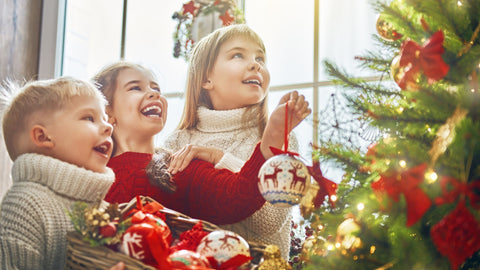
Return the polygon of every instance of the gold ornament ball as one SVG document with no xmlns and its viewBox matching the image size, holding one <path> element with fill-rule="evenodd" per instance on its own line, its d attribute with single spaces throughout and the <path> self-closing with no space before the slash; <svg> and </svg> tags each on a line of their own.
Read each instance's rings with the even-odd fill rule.
<svg viewBox="0 0 480 270">
<path fill-rule="evenodd" d="M 346 250 L 354 252 L 357 248 L 362 248 L 363 244 L 361 240 L 357 235 L 361 232 L 361 228 L 359 224 L 352 218 L 347 218 L 338 226 L 337 231 L 336 242 L 341 244 L 341 247 Z"/>
<path fill-rule="evenodd" d="M 302 246 L 302 251 L 301 255 L 303 260 L 305 261 L 309 261 L 312 255 L 313 256 L 327 256 L 326 241 L 324 237 L 312 235 L 308 237 L 307 237 L 304 242 Z"/>
<path fill-rule="evenodd" d="M 379 35 L 384 39 L 388 41 L 394 41 L 399 39 L 404 35 L 402 35 L 396 31 L 391 23 L 385 20 L 383 16 L 380 14 L 377 19 L 376 25 L 376 29 Z"/>
<path fill-rule="evenodd" d="M 398 84 L 400 84 L 400 81 L 404 78 L 406 71 L 406 67 L 401 67 L 400 64 L 400 55 L 398 55 L 393 58 L 390 68 L 390 73 L 392 80 L 396 82 Z M 406 89 L 415 91 L 419 89 L 419 85 L 420 75 L 421 74 L 417 73 L 413 81 L 407 81 L 406 84 Z"/>
</svg>

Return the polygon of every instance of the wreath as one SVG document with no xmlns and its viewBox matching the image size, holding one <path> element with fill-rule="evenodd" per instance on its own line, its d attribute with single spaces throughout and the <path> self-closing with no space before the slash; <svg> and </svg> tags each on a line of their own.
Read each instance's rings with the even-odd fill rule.
<svg viewBox="0 0 480 270">
<path fill-rule="evenodd" d="M 192 28 L 199 16 L 206 16 L 215 12 L 221 14 L 217 17 L 222 21 L 222 26 L 244 23 L 245 21 L 243 13 L 237 6 L 234 0 L 192 0 L 183 5 L 180 11 L 176 11 L 171 18 L 179 21 L 173 36 L 174 42 L 174 48 L 173 57 L 178 58 L 181 56 L 187 59 L 195 41 L 192 32 Z"/>
</svg>

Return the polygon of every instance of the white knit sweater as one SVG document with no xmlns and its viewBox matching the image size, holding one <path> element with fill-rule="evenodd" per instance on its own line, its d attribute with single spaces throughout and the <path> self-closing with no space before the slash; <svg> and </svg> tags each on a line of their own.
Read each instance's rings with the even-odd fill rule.
<svg viewBox="0 0 480 270">
<path fill-rule="evenodd" d="M 25 154 L 18 157 L 13 164 L 12 171 L 13 184 L 2 201 L 0 216 L 0 268 L 5 270 L 10 269 L 63 269 L 65 264 L 67 243 L 66 238 L 66 233 L 74 229 L 66 213 L 76 201 L 84 201 L 91 204 L 101 202 L 114 180 L 114 173 L 109 169 L 104 173 L 96 173 L 50 157 L 36 154 Z"/>
<path fill-rule="evenodd" d="M 201 145 L 207 147 L 213 147 L 224 151 L 224 155 L 220 161 L 214 166 L 218 169 L 228 169 L 234 172 L 238 172 L 253 152 L 254 148 L 261 138 L 257 125 L 256 118 L 249 121 L 247 125 L 242 126 L 242 116 L 246 109 L 245 108 L 223 111 L 211 110 L 205 107 L 199 107 L 198 112 L 199 121 L 196 128 L 185 130 L 176 130 L 168 137 L 164 143 L 164 147 L 175 152 L 187 144 Z M 221 226 L 225 229 L 238 233 L 248 240 L 266 244 L 274 244 L 279 246 L 283 258 L 288 259 L 290 244 L 291 216 L 291 208 L 279 208 L 274 206 L 267 202 L 261 209 L 248 218 L 240 222 L 234 224 Z M 294 137 L 289 149 L 295 150 L 299 147 Z"/>
</svg>

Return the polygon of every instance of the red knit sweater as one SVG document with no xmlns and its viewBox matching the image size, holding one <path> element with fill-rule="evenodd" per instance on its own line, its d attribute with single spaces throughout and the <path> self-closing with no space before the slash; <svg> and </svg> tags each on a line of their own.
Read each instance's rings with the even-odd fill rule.
<svg viewBox="0 0 480 270">
<path fill-rule="evenodd" d="M 170 195 L 157 187 L 151 185 L 145 170 L 151 159 L 153 154 L 127 152 L 112 158 L 107 165 L 115 172 L 116 179 L 105 197 L 106 202 L 117 203 L 127 202 L 138 195 L 149 196 L 168 208 L 178 211 L 191 217 L 208 221 L 218 225 L 236 223 L 250 216 L 256 211 L 262 207 L 265 201 L 258 189 L 258 171 L 265 161 L 258 144 L 249 160 L 244 165 L 240 172 L 234 173 L 226 169 L 220 170 L 215 169 L 213 164 L 199 160 L 193 160 L 185 170 L 174 175 L 173 180 L 177 185 L 177 191 Z"/>
</svg>

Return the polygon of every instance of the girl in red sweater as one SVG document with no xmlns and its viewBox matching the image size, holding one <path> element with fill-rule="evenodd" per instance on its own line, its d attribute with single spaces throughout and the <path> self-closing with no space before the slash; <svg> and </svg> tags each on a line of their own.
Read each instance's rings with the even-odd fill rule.
<svg viewBox="0 0 480 270">
<path fill-rule="evenodd" d="M 265 160 L 273 156 L 269 147 L 282 148 L 284 138 L 285 104 L 279 105 L 274 111 L 268 121 L 262 139 L 249 159 L 237 174 L 227 170 L 216 170 L 211 162 L 199 160 L 193 160 L 186 169 L 170 177 L 167 171 L 167 164 L 155 158 L 163 153 L 155 150 L 154 137 L 163 129 L 167 115 L 167 102 L 155 80 L 153 73 L 142 66 L 126 62 L 117 62 L 101 70 L 94 78 L 95 83 L 104 94 L 109 102 L 106 110 L 110 123 L 114 126 L 113 134 L 114 146 L 112 157 L 107 165 L 115 172 L 117 178 L 104 199 L 111 203 L 121 203 L 129 201 L 137 195 L 149 196 L 165 206 L 195 218 L 206 220 L 219 225 L 235 223 L 248 217 L 261 208 L 265 202 L 258 189 L 258 172 Z M 288 104 L 291 125 L 289 132 L 311 113 L 308 102 L 296 92 L 292 92 Z M 147 167 L 153 169 L 147 174 Z"/>
</svg>

